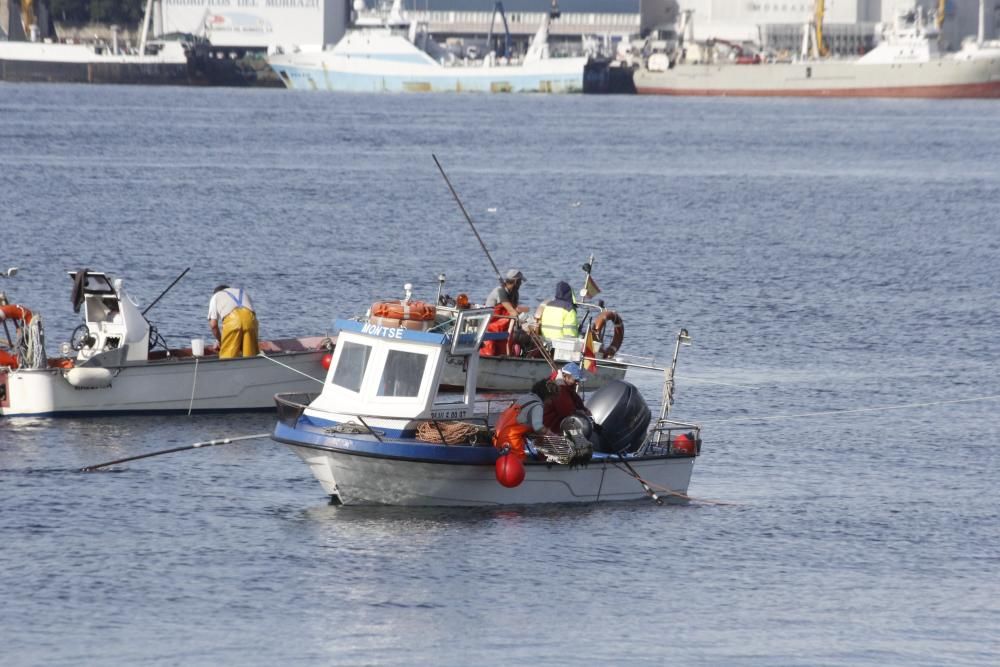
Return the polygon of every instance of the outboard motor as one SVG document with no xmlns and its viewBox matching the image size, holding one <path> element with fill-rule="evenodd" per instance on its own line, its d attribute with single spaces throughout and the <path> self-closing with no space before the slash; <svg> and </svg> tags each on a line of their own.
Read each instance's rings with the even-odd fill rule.
<svg viewBox="0 0 1000 667">
<path fill-rule="evenodd" d="M 634 452 L 643 444 L 651 418 L 651 413 L 648 406 L 636 387 L 625 381 L 613 380 L 594 392 L 586 402 L 586 406 L 591 411 L 598 436 L 592 439 L 596 451 L 606 453 L 617 453 Z"/>
</svg>

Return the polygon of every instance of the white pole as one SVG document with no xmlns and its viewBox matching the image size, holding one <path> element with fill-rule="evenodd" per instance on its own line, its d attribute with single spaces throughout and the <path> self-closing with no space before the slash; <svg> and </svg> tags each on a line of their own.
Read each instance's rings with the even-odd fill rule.
<svg viewBox="0 0 1000 667">
<path fill-rule="evenodd" d="M 152 3 L 153 0 L 147 0 L 144 16 L 139 47 L 139 55 L 145 55 L 145 51 L 148 33 L 149 23 L 151 19 Z"/>
<path fill-rule="evenodd" d="M 984 41 L 985 8 L 985 0 L 980 0 L 979 5 L 978 27 L 977 40 L 977 45 L 982 48 Z"/>
</svg>

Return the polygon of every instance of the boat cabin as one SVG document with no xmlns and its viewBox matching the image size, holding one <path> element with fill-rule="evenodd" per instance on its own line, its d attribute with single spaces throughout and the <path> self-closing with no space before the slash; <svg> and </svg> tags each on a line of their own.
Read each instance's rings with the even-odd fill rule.
<svg viewBox="0 0 1000 667">
<path fill-rule="evenodd" d="M 358 422 L 370 428 L 377 428 L 391 436 L 413 436 L 418 421 L 464 419 L 472 416 L 475 402 L 479 348 L 492 313 L 492 309 L 472 309 L 459 312 L 453 326 L 445 333 L 388 326 L 369 321 L 337 320 L 338 338 L 322 392 L 305 412 L 315 419 L 337 423 Z M 442 372 L 446 363 L 460 363 L 467 367 L 466 382 L 462 395 L 438 393 Z"/>
<path fill-rule="evenodd" d="M 77 354 L 77 363 L 106 367 L 118 366 L 126 362 L 147 360 L 149 352 L 150 326 L 143 314 L 127 295 L 121 279 L 112 280 L 106 274 L 98 272 L 87 272 L 78 280 L 78 272 L 72 271 L 68 274 L 74 282 L 73 295 L 74 307 L 83 310 L 84 322 L 73 333 L 70 345 Z"/>
</svg>

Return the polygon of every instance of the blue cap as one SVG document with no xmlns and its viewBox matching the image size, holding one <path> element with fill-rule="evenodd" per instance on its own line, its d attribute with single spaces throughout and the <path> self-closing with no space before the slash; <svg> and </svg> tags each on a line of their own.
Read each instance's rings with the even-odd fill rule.
<svg viewBox="0 0 1000 667">
<path fill-rule="evenodd" d="M 588 373 L 575 362 L 571 362 L 563 366 L 560 370 L 561 372 L 569 375 L 578 381 L 586 381 Z"/>
</svg>

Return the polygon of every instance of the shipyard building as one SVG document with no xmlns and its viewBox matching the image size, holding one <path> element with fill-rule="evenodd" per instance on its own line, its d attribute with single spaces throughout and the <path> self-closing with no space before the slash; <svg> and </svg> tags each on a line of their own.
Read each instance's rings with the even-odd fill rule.
<svg viewBox="0 0 1000 667">
<path fill-rule="evenodd" d="M 691 10 L 694 38 L 756 43 L 770 49 L 798 49 L 805 24 L 815 19 L 815 0 L 560 0 L 557 4 L 562 16 L 552 24 L 550 40 L 556 52 L 572 51 L 629 38 L 657 27 L 671 28 L 680 11 Z M 153 34 L 186 33 L 207 38 L 214 47 L 239 51 L 262 51 L 274 46 L 335 44 L 343 34 L 351 18 L 352 0 L 155 0 L 153 15 Z M 550 0 L 404 0 L 410 18 L 425 23 L 440 41 L 481 38 L 490 32 L 503 34 L 503 18 L 513 38 L 525 44 L 554 3 Z M 854 54 L 872 47 L 877 23 L 892 21 L 896 10 L 912 7 L 910 0 L 824 0 L 823 35 L 832 53 Z M 963 38 L 976 35 L 979 24 L 979 0 L 918 0 L 928 13 L 943 9 L 942 38 L 947 49 L 958 49 Z M 26 39 L 16 31 L 21 3 L 16 0 L 0 0 L 0 39 Z M 986 0 L 984 19 L 985 38 L 994 40 L 1000 32 L 1000 0 Z M 501 17 L 495 10 L 501 5 L 504 11 Z M 37 2 L 43 12 L 46 2 Z M 369 7 L 379 0 L 367 0 Z"/>
</svg>

